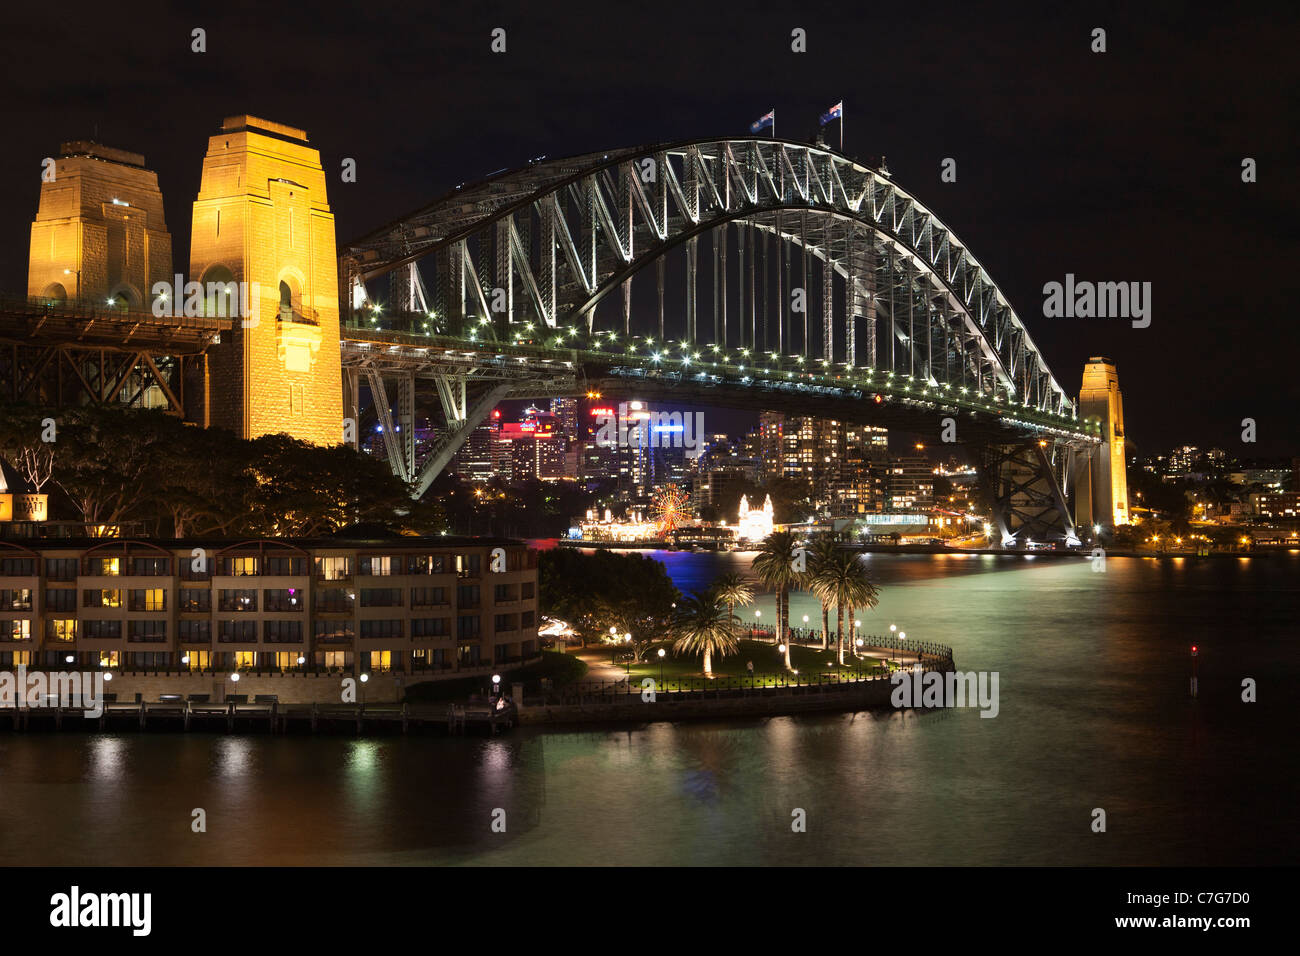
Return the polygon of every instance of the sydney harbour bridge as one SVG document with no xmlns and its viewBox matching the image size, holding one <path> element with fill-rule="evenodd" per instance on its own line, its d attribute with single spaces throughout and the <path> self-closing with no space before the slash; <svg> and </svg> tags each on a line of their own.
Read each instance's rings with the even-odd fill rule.
<svg viewBox="0 0 1300 956">
<path fill-rule="evenodd" d="M 337 246 L 339 380 L 344 420 L 375 416 L 394 472 L 419 496 L 446 467 L 467 436 L 501 400 L 602 392 L 658 402 L 760 409 L 870 423 L 960 443 L 977 453 L 983 493 L 1005 546 L 1056 539 L 1078 544 L 1076 521 L 1091 521 L 1091 505 L 1076 515 L 1073 484 L 1102 456 L 1106 423 L 1081 416 L 1078 403 L 1057 380 L 1014 308 L 964 242 L 889 174 L 817 144 L 749 136 L 627 148 L 560 159 L 543 158 L 456 188 L 386 226 Z M 170 410 L 195 420 L 183 390 L 195 361 L 239 336 L 239 320 L 209 316 L 177 318 L 29 295 L 25 304 L 6 304 L 0 315 L 0 384 L 11 399 L 63 402 L 70 383 L 80 400 L 128 402 L 149 383 L 163 390 Z M 288 274 L 275 326 L 282 356 L 300 340 L 330 350 Z M 439 423 L 432 448 L 417 449 L 415 423 L 426 416 Z M 210 267 L 194 251 L 191 275 Z"/>
</svg>

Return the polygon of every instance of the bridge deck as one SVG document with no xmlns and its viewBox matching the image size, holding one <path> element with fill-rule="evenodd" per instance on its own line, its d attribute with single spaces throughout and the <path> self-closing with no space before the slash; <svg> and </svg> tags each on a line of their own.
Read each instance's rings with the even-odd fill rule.
<svg viewBox="0 0 1300 956">
<path fill-rule="evenodd" d="M 232 327 L 233 319 L 220 317 L 155 316 L 150 312 L 131 312 L 86 304 L 49 303 L 30 298 L 0 297 L 0 342 L 12 345 L 28 346 L 100 348 L 124 351 L 164 351 L 170 354 L 196 354 L 204 351 Z"/>
<path fill-rule="evenodd" d="M 1037 409 L 991 400 L 988 396 L 860 367 L 808 371 L 789 358 L 748 366 L 708 360 L 708 351 L 690 364 L 651 355 L 648 349 L 595 350 L 590 348 L 562 348 L 535 341 L 512 344 L 468 340 L 460 337 L 347 326 L 341 329 L 344 365 L 436 375 L 473 369 L 477 378 L 518 379 L 524 397 L 530 380 L 538 398 L 551 394 L 579 394 L 594 389 L 689 404 L 766 408 L 798 414 L 814 414 L 834 403 L 842 415 L 845 403 L 861 403 L 870 413 L 864 420 L 900 428 L 915 427 L 918 415 L 960 416 L 963 441 L 1013 432 L 1089 442 L 1101 441 L 1095 424 Z M 568 391 L 557 391 L 563 381 Z"/>
</svg>

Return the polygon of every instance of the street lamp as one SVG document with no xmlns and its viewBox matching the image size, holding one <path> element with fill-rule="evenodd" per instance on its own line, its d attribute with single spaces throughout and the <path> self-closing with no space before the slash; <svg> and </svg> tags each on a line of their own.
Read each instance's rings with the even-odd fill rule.
<svg viewBox="0 0 1300 956">
<path fill-rule="evenodd" d="M 906 633 L 900 631 L 898 635 L 899 641 L 899 666 L 901 670 L 901 658 L 902 646 L 906 639 Z"/>
<path fill-rule="evenodd" d="M 660 647 L 657 652 L 661 665 L 661 680 L 660 682 L 661 688 L 664 684 L 664 661 L 666 654 L 664 647 Z"/>
</svg>

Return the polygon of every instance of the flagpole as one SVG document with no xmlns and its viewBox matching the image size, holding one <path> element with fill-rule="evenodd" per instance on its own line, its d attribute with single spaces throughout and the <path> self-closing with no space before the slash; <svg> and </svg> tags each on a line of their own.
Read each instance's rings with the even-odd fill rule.
<svg viewBox="0 0 1300 956">
<path fill-rule="evenodd" d="M 841 100 L 841 117 L 840 115 L 841 123 L 840 148 L 840 152 L 843 153 L 844 116 L 844 109 L 843 100 Z"/>
<path fill-rule="evenodd" d="M 773 108 L 772 113 L 771 138 L 775 139 L 775 112 Z"/>
</svg>

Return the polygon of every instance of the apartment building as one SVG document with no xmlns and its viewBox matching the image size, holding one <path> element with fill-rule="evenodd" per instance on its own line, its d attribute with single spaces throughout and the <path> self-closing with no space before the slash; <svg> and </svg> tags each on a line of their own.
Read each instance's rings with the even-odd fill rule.
<svg viewBox="0 0 1300 956">
<path fill-rule="evenodd" d="M 333 540 L 163 541 L 87 539 L 0 540 L 0 666 L 152 670 L 401 673 L 429 679 L 532 658 L 537 655 L 537 554 L 514 540 L 441 537 L 360 541 Z"/>
</svg>

